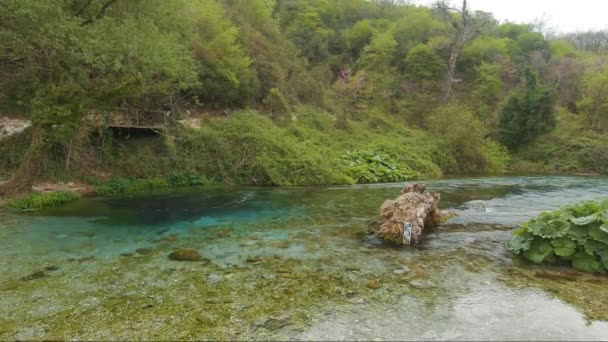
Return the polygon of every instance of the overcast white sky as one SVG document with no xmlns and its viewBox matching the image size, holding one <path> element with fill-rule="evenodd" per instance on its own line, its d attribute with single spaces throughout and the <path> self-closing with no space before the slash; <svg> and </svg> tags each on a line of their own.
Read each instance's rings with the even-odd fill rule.
<svg viewBox="0 0 608 342">
<path fill-rule="evenodd" d="M 589 30 L 608 29 L 608 0 L 468 0 L 472 9 L 485 11 L 494 13 L 494 17 L 502 21 L 508 20 L 514 22 L 531 22 L 535 19 L 544 15 L 549 19 L 549 26 L 554 28 L 560 32 L 569 32 L 581 30 Z M 428 5 L 433 3 L 433 0 L 413 0 L 414 3 Z M 451 4 L 458 4 L 462 0 L 451 0 Z"/>
</svg>

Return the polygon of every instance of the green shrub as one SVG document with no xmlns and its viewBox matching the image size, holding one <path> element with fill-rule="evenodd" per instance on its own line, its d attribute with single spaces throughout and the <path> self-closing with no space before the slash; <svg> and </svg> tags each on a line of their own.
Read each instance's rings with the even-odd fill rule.
<svg viewBox="0 0 608 342">
<path fill-rule="evenodd" d="M 521 227 L 514 231 L 514 237 L 509 243 L 509 249 L 517 254 L 521 254 L 527 259 L 536 263 L 564 261 L 570 262 L 574 268 L 587 272 L 605 272 L 608 268 L 608 199 L 601 202 L 587 202 L 562 207 L 555 211 L 542 213 L 537 217 L 521 225 Z"/>
<path fill-rule="evenodd" d="M 555 113 L 556 93 L 554 87 L 543 87 L 539 84 L 537 72 L 529 68 L 525 72 L 525 87 L 524 91 L 511 95 L 506 101 L 501 111 L 499 121 L 499 139 L 504 145 L 514 149 L 527 143 L 541 134 L 549 132 L 555 127 L 556 123 Z"/>
<path fill-rule="evenodd" d="M 81 197 L 78 193 L 66 191 L 60 191 L 58 192 L 33 194 L 13 199 L 8 201 L 7 206 L 11 211 L 33 211 L 45 208 L 58 206 L 63 204 L 69 202 L 79 199 Z"/>
<path fill-rule="evenodd" d="M 450 146 L 445 146 L 445 150 L 451 151 L 458 163 L 458 170 L 465 173 L 476 172 L 488 172 L 495 173 L 504 171 L 510 158 L 508 151 L 505 147 L 487 137 L 488 132 L 484 125 L 471 111 L 468 107 L 458 104 L 451 104 L 439 108 L 432 112 L 427 121 L 430 130 L 445 140 Z M 450 170 L 454 167 L 450 164 Z"/>
<path fill-rule="evenodd" d="M 346 171 L 357 183 L 370 183 L 391 182 L 406 181 L 418 178 L 419 174 L 404 164 L 397 162 L 387 154 L 365 150 L 367 151 L 348 152 L 342 156 L 347 166 Z"/>
<path fill-rule="evenodd" d="M 267 96 L 262 102 L 266 105 L 272 116 L 274 120 L 284 118 L 286 114 L 290 113 L 290 107 L 288 102 L 282 92 L 277 88 L 271 88 Z"/>
<path fill-rule="evenodd" d="M 169 175 L 166 180 L 171 187 L 196 186 L 200 186 L 205 185 L 211 183 L 206 177 L 198 175 L 199 174 L 188 172 L 176 172 Z"/>
<path fill-rule="evenodd" d="M 318 118 L 302 118 L 306 124 L 300 125 L 289 123 L 287 127 L 280 127 L 267 117 L 250 111 L 236 113 L 232 118 L 212 120 L 199 130 L 192 130 L 184 134 L 177 147 L 178 158 L 183 161 L 183 167 L 200 170 L 206 175 L 212 175 L 223 182 L 242 184 L 294 185 L 348 184 L 353 182 L 340 168 L 339 159 L 329 145 L 333 143 L 321 130 L 330 128 Z M 323 126 L 322 129 L 309 127 L 311 121 L 317 126 Z"/>
<path fill-rule="evenodd" d="M 208 184 L 211 182 L 208 179 L 195 173 L 181 172 L 175 172 L 163 178 L 159 177 L 140 179 L 125 178 L 121 177 L 115 178 L 106 183 L 96 186 L 94 191 L 98 194 L 103 194 L 126 193 L 170 187 L 197 186 Z"/>
<path fill-rule="evenodd" d="M 139 179 L 119 178 L 115 178 L 105 184 L 95 187 L 95 192 L 99 194 L 105 194 L 142 191 L 143 190 L 147 190 L 159 188 L 169 187 L 169 183 L 165 179 L 159 178 Z"/>
<path fill-rule="evenodd" d="M 542 169 L 549 171 L 568 172 L 587 172 L 608 173 L 608 135 L 585 128 L 588 123 L 585 116 L 571 113 L 562 108 L 558 112 L 556 128 L 552 132 L 543 135 L 534 140 L 529 144 L 520 148 L 514 155 L 515 162 L 511 165 L 511 169 L 515 169 L 523 162 L 545 165 Z"/>
</svg>

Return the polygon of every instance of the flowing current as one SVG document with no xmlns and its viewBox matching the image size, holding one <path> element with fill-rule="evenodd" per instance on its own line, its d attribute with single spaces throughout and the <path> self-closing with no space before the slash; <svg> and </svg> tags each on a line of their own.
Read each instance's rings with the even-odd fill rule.
<svg viewBox="0 0 608 342">
<path fill-rule="evenodd" d="M 84 199 L 62 207 L 23 216 L 0 211 L 0 340 L 82 340 L 165 339 L 350 340 L 608 340 L 608 277 L 583 274 L 558 266 L 533 266 L 511 255 L 505 246 L 516 226 L 543 211 L 556 209 L 563 204 L 608 197 L 608 178 L 584 176 L 515 177 L 427 180 L 427 190 L 441 192 L 441 208 L 459 215 L 431 231 L 417 248 L 394 248 L 365 235 L 368 220 L 374 219 L 382 201 L 398 196 L 403 183 L 351 186 L 279 188 L 245 187 L 206 187 Z M 204 260 L 191 262 L 169 260 L 168 255 L 178 247 L 198 250 Z"/>
</svg>

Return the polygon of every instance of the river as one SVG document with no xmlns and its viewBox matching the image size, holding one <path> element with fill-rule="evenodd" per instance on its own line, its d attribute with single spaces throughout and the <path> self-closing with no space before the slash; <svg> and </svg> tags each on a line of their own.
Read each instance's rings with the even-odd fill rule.
<svg viewBox="0 0 608 342">
<path fill-rule="evenodd" d="M 608 197 L 608 177 L 559 176 L 536 176 L 427 180 L 428 190 L 441 192 L 441 207 L 459 215 L 431 231 L 417 248 L 393 248 L 365 236 L 367 221 L 374 218 L 383 200 L 396 197 L 404 184 L 313 187 L 205 187 L 83 199 L 62 207 L 23 216 L 0 211 L 0 340 L 122 340 L 126 339 L 391 340 L 608 340 L 608 278 L 601 275 L 580 274 L 554 266 L 535 266 L 512 256 L 505 247 L 514 227 L 544 210 L 551 210 L 568 203 Z M 174 248 L 194 248 L 205 258 L 202 262 L 178 262 L 167 259 Z"/>
</svg>

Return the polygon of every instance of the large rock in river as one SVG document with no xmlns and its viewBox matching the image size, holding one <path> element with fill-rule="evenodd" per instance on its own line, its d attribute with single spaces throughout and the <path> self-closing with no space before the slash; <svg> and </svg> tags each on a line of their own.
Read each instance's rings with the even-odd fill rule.
<svg viewBox="0 0 608 342">
<path fill-rule="evenodd" d="M 369 228 L 369 232 L 386 240 L 402 245 L 413 245 L 419 242 L 424 229 L 435 224 L 445 218 L 438 208 L 440 197 L 439 193 L 425 193 L 425 186 L 422 184 L 410 184 L 403 189 L 400 196 L 393 200 L 386 200 L 379 209 L 383 221 L 370 223 Z"/>
</svg>

